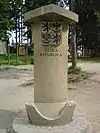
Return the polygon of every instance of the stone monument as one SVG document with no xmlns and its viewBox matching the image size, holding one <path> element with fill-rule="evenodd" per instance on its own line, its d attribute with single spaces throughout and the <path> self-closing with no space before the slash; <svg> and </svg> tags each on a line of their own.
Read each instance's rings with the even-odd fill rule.
<svg viewBox="0 0 100 133">
<path fill-rule="evenodd" d="M 78 15 L 70 11 L 64 9 L 56 5 L 50 4 L 51 5 L 44 6 L 31 11 L 26 13 L 25 16 L 25 20 L 29 22 L 30 22 L 32 29 L 32 35 L 34 46 L 34 102 L 30 102 L 26 103 L 26 113 L 24 113 L 20 114 L 18 118 L 14 120 L 13 127 L 14 131 L 18 133 L 32 133 L 30 132 L 39 133 L 45 132 L 56 133 L 66 133 L 90 133 L 90 127 L 88 121 L 83 118 L 77 115 L 73 116 L 76 103 L 73 101 L 68 101 L 68 85 L 67 81 L 68 74 L 67 76 L 68 66 L 68 57 L 67 53 L 68 47 L 68 29 L 69 22 L 72 23 L 78 22 Z"/>
</svg>

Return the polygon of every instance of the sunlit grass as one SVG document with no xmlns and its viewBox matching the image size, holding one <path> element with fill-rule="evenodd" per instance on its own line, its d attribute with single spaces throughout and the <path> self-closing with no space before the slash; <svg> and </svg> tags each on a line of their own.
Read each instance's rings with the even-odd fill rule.
<svg viewBox="0 0 100 133">
<path fill-rule="evenodd" d="M 18 59 L 16 55 L 17 54 L 10 54 L 10 56 L 6 55 L 0 55 L 0 65 L 23 65 L 30 64 L 34 64 L 34 60 L 33 55 L 23 56 L 18 56 Z"/>
</svg>

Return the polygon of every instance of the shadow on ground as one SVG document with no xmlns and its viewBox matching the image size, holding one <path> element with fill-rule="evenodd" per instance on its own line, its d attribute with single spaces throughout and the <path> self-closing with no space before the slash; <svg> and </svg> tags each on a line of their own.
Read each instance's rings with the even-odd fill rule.
<svg viewBox="0 0 100 133">
<path fill-rule="evenodd" d="M 12 124 L 13 120 L 17 114 L 17 113 L 5 110 L 0 110 L 0 130 L 8 128 L 11 124 Z"/>
</svg>

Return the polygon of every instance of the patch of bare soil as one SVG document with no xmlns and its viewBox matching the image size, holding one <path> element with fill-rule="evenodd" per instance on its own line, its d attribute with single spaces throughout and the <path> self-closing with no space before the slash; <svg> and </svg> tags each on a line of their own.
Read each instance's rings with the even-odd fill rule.
<svg viewBox="0 0 100 133">
<path fill-rule="evenodd" d="M 29 79 L 31 80 L 28 80 L 18 86 L 26 87 L 29 86 L 33 86 L 34 84 L 34 79 Z"/>
<path fill-rule="evenodd" d="M 68 74 L 68 82 L 71 83 L 76 83 L 86 81 L 86 80 L 91 78 L 92 77 L 92 73 L 83 72 L 79 74 Z"/>
</svg>

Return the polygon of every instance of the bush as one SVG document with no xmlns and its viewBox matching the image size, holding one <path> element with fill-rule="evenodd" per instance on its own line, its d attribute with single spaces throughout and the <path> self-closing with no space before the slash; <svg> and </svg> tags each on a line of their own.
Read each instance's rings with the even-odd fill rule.
<svg viewBox="0 0 100 133">
<path fill-rule="evenodd" d="M 86 72 L 87 71 L 82 71 L 80 67 L 76 67 L 74 70 L 72 66 L 68 68 L 68 81 L 69 83 L 76 82 L 80 82 L 89 78 L 90 78 L 91 74 Z"/>
<path fill-rule="evenodd" d="M 30 60 L 30 64 L 34 64 L 34 57 L 31 57 Z"/>
<path fill-rule="evenodd" d="M 68 74 L 80 74 L 82 71 L 80 67 L 76 67 L 75 70 L 71 65 L 68 69 Z"/>
</svg>

